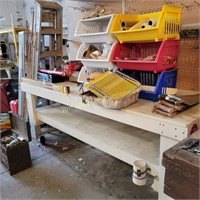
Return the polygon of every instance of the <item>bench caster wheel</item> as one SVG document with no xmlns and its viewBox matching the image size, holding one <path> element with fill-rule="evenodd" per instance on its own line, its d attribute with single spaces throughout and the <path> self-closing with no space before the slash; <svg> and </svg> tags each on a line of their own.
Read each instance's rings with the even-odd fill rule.
<svg viewBox="0 0 200 200">
<path fill-rule="evenodd" d="M 46 140 L 45 136 L 40 136 L 40 143 L 43 145 L 45 145 Z"/>
</svg>

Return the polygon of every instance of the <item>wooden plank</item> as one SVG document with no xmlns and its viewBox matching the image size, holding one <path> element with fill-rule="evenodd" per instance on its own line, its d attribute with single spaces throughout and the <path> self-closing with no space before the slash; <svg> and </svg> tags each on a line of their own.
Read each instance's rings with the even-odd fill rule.
<svg viewBox="0 0 200 200">
<path fill-rule="evenodd" d="M 50 51 L 55 50 L 56 50 L 55 48 L 56 44 L 55 46 L 56 40 L 55 41 L 56 35 L 51 35 L 49 41 L 49 49 Z M 55 57 L 50 57 L 49 59 L 49 63 L 50 69 L 54 69 L 56 66 L 55 61 L 56 61 Z M 57 30 L 56 27 L 56 21 L 55 20 L 56 14 L 54 14 L 53 28 L 56 30 Z M 56 10 L 55 13 L 57 12 Z"/>
<path fill-rule="evenodd" d="M 44 28 L 42 28 L 41 33 L 41 34 L 46 35 L 60 34 L 62 34 L 62 30 L 60 29 Z"/>
<path fill-rule="evenodd" d="M 19 39 L 19 57 L 18 74 L 18 100 L 19 104 L 18 109 L 18 115 L 24 118 L 26 112 L 27 112 L 26 108 L 27 108 L 25 104 L 26 103 L 25 99 L 25 95 L 24 92 L 21 91 L 21 87 L 22 77 L 25 77 L 25 60 L 27 53 L 26 54 L 27 47 L 26 49 L 28 33 L 24 32 L 19 32 L 18 41 Z"/>
<path fill-rule="evenodd" d="M 38 124 L 38 120 L 35 112 L 36 104 L 36 96 L 32 95 L 28 93 L 26 93 L 27 103 L 28 112 L 29 116 L 29 120 L 31 124 L 36 125 Z"/>
<path fill-rule="evenodd" d="M 32 21 L 29 32 L 28 37 L 28 56 L 27 67 L 28 65 L 27 72 L 27 77 L 29 78 L 33 78 L 33 69 L 31 68 L 35 67 L 33 65 L 33 57 L 34 59 L 33 54 L 33 35 L 34 37 L 33 33 L 34 29 L 35 16 L 35 12 L 31 11 L 31 17 Z"/>
<path fill-rule="evenodd" d="M 33 77 L 36 81 L 37 79 L 37 73 L 39 66 L 40 53 L 41 43 L 41 34 L 40 36 L 41 28 L 41 14 L 42 10 L 40 6 L 40 5 L 35 4 L 37 5 L 35 11 L 34 18 L 33 35 L 32 58 L 32 71 Z"/>
<path fill-rule="evenodd" d="M 61 56 L 62 54 L 62 36 L 61 35 L 57 35 L 56 37 L 57 43 L 57 49 L 60 53 L 61 51 Z"/>
<path fill-rule="evenodd" d="M 57 57 L 56 61 L 56 65 L 59 66 L 61 65 L 62 61 L 63 48 L 62 47 L 62 37 L 63 39 L 62 33 L 59 35 L 57 35 L 57 47 L 58 51 L 62 52 L 61 53 L 61 57 Z M 56 15 L 56 24 L 58 25 L 56 25 L 58 29 L 62 29 L 62 18 L 63 20 L 62 15 L 62 11 L 64 10 L 60 9 L 62 10 L 57 10 Z"/>
<path fill-rule="evenodd" d="M 52 9 L 62 9 L 62 5 L 61 7 L 57 2 L 42 1 L 38 0 L 36 2 L 42 6 L 43 8 Z"/>
<path fill-rule="evenodd" d="M 159 135 L 149 132 L 138 129 L 118 122 L 94 115 L 78 110 L 68 110 L 63 106 L 57 106 L 53 105 L 37 109 L 37 118 L 42 121 L 64 132 L 70 135 L 107 153 L 131 165 L 132 165 L 134 160 L 139 159 L 145 160 L 151 169 L 151 174 L 155 176 L 156 174 L 158 177 L 159 159 Z"/>
<path fill-rule="evenodd" d="M 62 29 L 62 17 L 63 19 L 62 14 L 62 8 L 61 10 L 57 10 L 56 13 L 56 28 L 58 29 Z"/>
<path fill-rule="evenodd" d="M 47 51 L 41 52 L 40 57 L 41 58 L 54 57 L 58 56 L 62 56 L 61 52 L 56 50 L 52 50 L 54 51 Z"/>
<path fill-rule="evenodd" d="M 10 28 L 0 29 L 0 34 L 4 34 L 7 33 L 5 34 L 9 33 L 13 33 L 14 31 L 17 32 L 24 31 L 28 31 L 29 29 L 28 28 L 20 27 L 12 27 L 14 28 Z"/>
<path fill-rule="evenodd" d="M 55 50 L 55 35 L 52 35 L 49 41 L 49 50 L 51 51 Z M 55 57 L 50 57 L 49 59 L 49 63 L 50 69 L 54 69 L 56 65 L 55 62 L 56 61 Z"/>
</svg>

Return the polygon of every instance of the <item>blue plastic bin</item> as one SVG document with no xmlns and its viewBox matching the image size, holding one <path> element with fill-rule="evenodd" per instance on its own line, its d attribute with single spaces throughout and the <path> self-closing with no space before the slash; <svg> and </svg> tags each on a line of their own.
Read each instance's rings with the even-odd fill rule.
<svg viewBox="0 0 200 200">
<path fill-rule="evenodd" d="M 157 73 L 140 71 L 130 71 L 128 75 L 135 79 L 139 81 L 142 85 L 155 86 L 155 90 L 153 91 L 151 91 L 141 90 L 139 94 L 139 98 L 144 99 L 150 100 L 154 102 L 158 101 L 158 96 L 163 93 L 165 93 L 167 87 L 174 88 L 176 87 L 176 84 L 178 69 L 174 69 L 172 70 L 166 71 L 161 73 Z"/>
</svg>

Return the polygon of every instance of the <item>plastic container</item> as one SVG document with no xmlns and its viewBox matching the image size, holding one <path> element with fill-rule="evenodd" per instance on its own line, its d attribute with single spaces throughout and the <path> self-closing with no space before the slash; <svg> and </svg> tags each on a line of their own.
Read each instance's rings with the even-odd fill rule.
<svg viewBox="0 0 200 200">
<path fill-rule="evenodd" d="M 87 83 L 89 82 L 89 78 L 91 73 L 95 72 L 99 71 L 97 72 L 101 72 L 103 73 L 107 71 L 107 69 L 93 67 L 89 67 L 83 66 L 80 71 L 79 74 L 78 78 L 78 82 L 83 83 Z"/>
<path fill-rule="evenodd" d="M 126 107 L 134 103 L 138 100 L 139 93 L 141 89 L 141 84 L 136 80 L 116 70 L 112 72 L 108 72 L 110 71 L 104 73 L 100 76 L 86 85 L 87 88 L 99 98 L 93 98 L 93 102 L 95 102 L 101 105 L 106 108 L 115 109 L 121 109 Z"/>
<path fill-rule="evenodd" d="M 174 69 L 165 72 L 159 73 L 148 72 L 138 71 L 132 71 L 130 75 L 130 73 L 128 75 L 137 80 L 142 84 L 142 89 L 139 94 L 139 98 L 144 99 L 150 100 L 156 102 L 154 101 L 158 101 L 158 96 L 161 94 L 165 94 L 166 92 L 166 87 L 175 88 L 176 86 L 177 75 L 178 69 Z"/>
<path fill-rule="evenodd" d="M 18 115 L 18 100 L 13 100 L 11 101 L 10 102 L 10 106 L 11 112 L 17 115 Z"/>
<path fill-rule="evenodd" d="M 11 100 L 10 103 L 9 102 L 11 112 L 14 113 L 14 104 L 15 100 Z"/>
<path fill-rule="evenodd" d="M 111 44 L 99 43 L 93 43 L 92 45 L 96 47 L 99 51 L 103 53 L 104 46 L 106 45 L 110 45 L 110 49 L 107 55 L 105 56 L 101 56 L 97 58 L 99 59 L 89 58 L 84 58 L 84 55 L 85 53 L 88 49 L 91 44 L 81 44 L 77 53 L 77 55 L 76 59 L 81 61 L 82 62 L 84 66 L 90 67 L 105 68 L 111 70 L 117 67 L 116 66 L 111 60 L 111 56 L 113 51 L 114 46 L 115 48 L 116 43 Z"/>
<path fill-rule="evenodd" d="M 124 44 L 117 43 L 117 44 L 113 50 L 113 52 L 111 60 L 116 63 L 117 67 L 121 69 L 137 70 L 142 71 L 147 71 L 156 73 L 159 72 L 163 72 L 169 69 L 177 68 L 178 67 L 178 63 L 177 63 L 180 40 L 166 40 L 161 42 L 139 43 L 122 43 Z"/>
<path fill-rule="evenodd" d="M 18 114 L 18 100 L 15 100 L 13 104 L 14 112 L 17 116 Z"/>
<path fill-rule="evenodd" d="M 114 34 L 112 33 L 111 32 L 111 26 L 115 15 L 113 14 L 111 15 L 106 15 L 98 17 L 87 19 L 80 20 L 77 25 L 75 32 L 75 36 L 78 36 L 80 39 L 82 43 L 97 43 L 95 42 L 101 43 L 105 42 L 110 43 L 112 43 L 117 40 Z"/>
<path fill-rule="evenodd" d="M 150 13 L 137 15 L 129 14 L 118 14 L 116 15 L 112 25 L 111 32 L 115 34 L 120 43 L 127 42 L 140 42 L 144 41 L 147 42 L 156 41 L 160 41 L 170 39 L 179 39 L 180 37 L 179 33 L 181 17 L 182 7 L 171 6 L 169 5 L 164 5 L 161 11 L 159 12 Z M 148 25 L 148 24 L 150 20 L 155 21 L 156 21 L 156 23 L 152 23 L 152 25 Z M 132 27 L 137 23 L 139 23 L 142 22 L 144 23 L 138 26 Z M 124 31 L 124 29 L 123 24 L 127 24 L 127 26 Z M 146 28 L 142 28 L 143 24 L 147 24 Z M 144 19 L 146 19 L 146 23 L 145 23 Z"/>
</svg>

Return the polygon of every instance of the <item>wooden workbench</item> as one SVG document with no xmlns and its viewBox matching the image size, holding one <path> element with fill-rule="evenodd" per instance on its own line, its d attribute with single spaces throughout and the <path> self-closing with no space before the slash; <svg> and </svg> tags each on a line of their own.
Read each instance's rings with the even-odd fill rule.
<svg viewBox="0 0 200 200">
<path fill-rule="evenodd" d="M 79 87 L 74 83 L 67 83 L 70 87 L 70 94 L 65 94 L 38 86 L 23 82 L 21 85 L 22 91 L 26 92 L 28 111 L 31 125 L 32 137 L 37 137 L 37 133 L 35 127 L 43 122 L 52 126 L 76 138 L 101 150 L 131 165 L 133 164 L 134 160 L 140 159 L 145 160 L 151 169 L 150 174 L 156 177 L 154 183 L 154 189 L 157 190 L 157 184 L 159 184 L 159 199 L 168 198 L 163 192 L 164 184 L 164 168 L 161 164 L 162 158 L 162 153 L 178 142 L 187 137 L 193 126 L 195 123 L 199 127 L 200 112 L 199 111 L 200 106 L 197 105 L 179 114 L 173 118 L 169 118 L 153 113 L 152 112 L 153 102 L 145 100 L 139 99 L 139 101 L 124 109 L 118 110 L 107 109 L 92 102 L 88 102 L 84 103 L 80 94 Z M 56 105 L 38 108 L 35 108 L 36 103 L 35 98 L 37 96 L 60 103 Z"/>
</svg>

